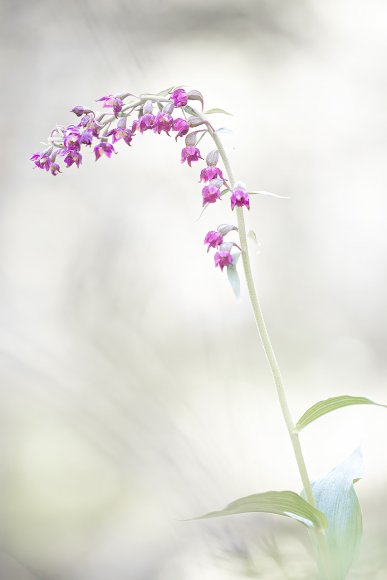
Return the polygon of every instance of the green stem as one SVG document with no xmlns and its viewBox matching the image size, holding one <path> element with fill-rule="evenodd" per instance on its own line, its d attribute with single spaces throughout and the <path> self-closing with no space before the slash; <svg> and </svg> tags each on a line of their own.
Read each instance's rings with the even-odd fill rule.
<svg viewBox="0 0 387 580">
<path fill-rule="evenodd" d="M 252 274 L 247 239 L 243 208 L 237 206 L 236 211 L 244 271 L 250 300 L 259 334 L 273 377 L 282 412 L 291 441 L 303 486 L 308 502 L 314 505 L 314 500 L 310 482 L 298 435 L 295 430 L 295 425 L 293 421 L 287 400 L 280 370 L 270 339 L 261 309 Z M 230 183 L 231 189 L 235 186 L 235 182 L 231 167 L 222 143 L 218 135 L 209 127 L 209 132 L 218 150 L 224 164 Z"/>
</svg>

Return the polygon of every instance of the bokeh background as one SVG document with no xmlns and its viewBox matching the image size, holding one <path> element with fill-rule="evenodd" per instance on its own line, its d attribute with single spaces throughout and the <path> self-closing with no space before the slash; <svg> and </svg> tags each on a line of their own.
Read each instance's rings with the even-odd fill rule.
<svg viewBox="0 0 387 580">
<path fill-rule="evenodd" d="M 205 250 L 202 241 L 207 230 L 232 218 L 226 202 L 213 205 L 199 221 L 201 198 L 197 167 L 181 166 L 179 146 L 166 136 L 144 135 L 111 159 L 94 162 L 91 152 L 80 169 L 71 168 L 55 178 L 33 168 L 27 158 L 40 148 L 54 125 L 75 121 L 69 110 L 76 105 L 90 106 L 103 94 L 122 92 L 155 92 L 180 83 L 204 92 L 207 107 L 223 107 L 235 116 L 214 118 L 214 124 L 232 130 L 223 137 L 236 174 L 251 189 L 266 189 L 291 199 L 254 198 L 247 222 L 258 238 L 251 248 L 256 281 L 296 418 L 315 401 L 339 394 L 359 394 L 387 403 L 387 361 L 387 231 L 387 68 L 387 4 L 382 0 L 300 0 L 150 0 L 1 0 L 1 67 L 0 350 L 0 580 L 213 580 L 233 578 L 314 578 L 305 531 L 294 522 L 258 515 L 200 522 L 181 521 L 221 506 L 238 497 L 270 489 L 300 489 L 300 483 L 264 356 L 258 342 L 245 288 L 239 302 Z M 362 444 L 367 476 L 356 485 L 364 515 L 364 542 L 360 559 L 350 578 L 386 578 L 387 416 L 382 408 L 343 409 L 310 426 L 301 439 L 312 478 L 320 477 Z"/>
</svg>

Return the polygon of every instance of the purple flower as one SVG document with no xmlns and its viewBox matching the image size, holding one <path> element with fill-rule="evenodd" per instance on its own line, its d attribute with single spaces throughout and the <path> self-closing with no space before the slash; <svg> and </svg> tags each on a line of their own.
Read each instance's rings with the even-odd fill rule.
<svg viewBox="0 0 387 580">
<path fill-rule="evenodd" d="M 223 242 L 223 236 L 217 231 L 209 231 L 206 235 L 204 240 L 204 244 L 208 244 L 207 253 L 211 247 L 216 248 L 214 247 L 220 246 Z"/>
<path fill-rule="evenodd" d="M 115 152 L 113 145 L 107 142 L 101 142 L 96 146 L 94 148 L 95 158 L 96 162 L 103 154 L 107 156 L 109 158 L 111 158 L 112 153 Z"/>
<path fill-rule="evenodd" d="M 180 88 L 181 89 L 176 89 L 171 93 L 170 97 L 176 107 L 182 107 L 186 105 L 187 105 L 188 99 L 188 98 L 187 94 L 185 90 Z"/>
<path fill-rule="evenodd" d="M 220 190 L 218 187 L 211 185 L 206 185 L 202 190 L 203 202 L 203 206 L 208 203 L 215 203 L 221 196 Z"/>
<path fill-rule="evenodd" d="M 135 129 L 139 128 L 141 133 L 152 128 L 154 124 L 155 120 L 155 116 L 149 113 L 142 116 L 136 121 L 136 125 Z"/>
<path fill-rule="evenodd" d="M 80 144 L 81 132 L 78 126 L 70 125 L 65 129 L 64 138 L 64 145 L 66 149 L 79 150 L 80 148 Z"/>
<path fill-rule="evenodd" d="M 234 189 L 232 193 L 231 200 L 231 207 L 232 211 L 235 207 L 235 206 L 242 207 L 244 206 L 250 209 L 250 202 L 248 192 L 243 188 L 239 187 L 235 189 Z"/>
<path fill-rule="evenodd" d="M 69 167 L 70 167 L 75 163 L 78 168 L 79 168 L 79 166 L 82 162 L 82 156 L 79 151 L 72 149 L 68 150 L 63 150 L 63 152 L 61 152 L 61 155 L 65 155 L 64 162 L 68 168 Z"/>
<path fill-rule="evenodd" d="M 181 163 L 184 163 L 184 161 L 188 161 L 187 162 L 190 167 L 193 161 L 198 161 L 199 159 L 203 159 L 200 154 L 200 150 L 195 147 L 189 146 L 182 149 L 181 158 Z"/>
<path fill-rule="evenodd" d="M 121 128 L 117 127 L 117 128 L 112 130 L 108 133 L 108 137 L 109 136 L 113 135 L 112 139 L 113 143 L 115 143 L 121 139 L 123 139 L 126 144 L 130 145 L 131 142 L 133 137 L 133 134 L 131 130 L 127 128 Z"/>
<path fill-rule="evenodd" d="M 80 144 L 89 145 L 89 147 L 92 143 L 93 137 L 93 132 L 89 129 L 86 130 L 81 133 L 79 141 Z"/>
<path fill-rule="evenodd" d="M 100 131 L 103 127 L 104 126 L 100 123 L 94 118 L 87 122 L 87 127 L 92 133 L 94 137 L 99 137 L 99 133 Z"/>
<path fill-rule="evenodd" d="M 224 179 L 222 173 L 222 171 L 217 167 L 210 166 L 203 169 L 200 174 L 200 181 L 202 181 L 206 182 L 216 178 Z"/>
<path fill-rule="evenodd" d="M 70 111 L 72 112 L 77 116 L 79 117 L 83 115 L 85 113 L 86 109 L 85 110 L 83 106 L 76 106 Z"/>
<path fill-rule="evenodd" d="M 52 175 L 56 176 L 59 173 L 61 173 L 59 164 L 58 164 L 55 162 L 51 161 L 49 169 L 50 169 Z"/>
<path fill-rule="evenodd" d="M 189 124 L 182 118 L 178 118 L 173 121 L 173 130 L 178 132 L 176 136 L 176 139 L 187 134 L 189 130 Z"/>
<path fill-rule="evenodd" d="M 99 99 L 97 99 L 97 103 L 98 101 L 102 101 L 104 102 L 103 107 L 108 108 L 112 108 L 115 116 L 117 118 L 119 111 L 120 113 L 123 107 L 123 102 L 121 98 L 113 95 L 106 95 L 108 96 L 104 96 Z"/>
<path fill-rule="evenodd" d="M 159 134 L 163 131 L 165 131 L 169 136 L 169 132 L 173 127 L 173 119 L 171 115 L 163 112 L 159 112 L 154 119 L 153 126 L 153 131 L 158 133 Z"/>
<path fill-rule="evenodd" d="M 38 152 L 31 156 L 31 158 L 30 158 L 38 168 L 43 169 L 47 171 L 49 170 L 51 161 L 50 160 L 50 155 L 52 151 L 52 148 L 49 148 L 49 150 L 42 152 Z"/>
<path fill-rule="evenodd" d="M 233 262 L 233 257 L 229 251 L 222 250 L 215 253 L 214 258 L 215 263 L 215 267 L 219 266 L 222 271 L 224 267 L 232 266 Z"/>
</svg>

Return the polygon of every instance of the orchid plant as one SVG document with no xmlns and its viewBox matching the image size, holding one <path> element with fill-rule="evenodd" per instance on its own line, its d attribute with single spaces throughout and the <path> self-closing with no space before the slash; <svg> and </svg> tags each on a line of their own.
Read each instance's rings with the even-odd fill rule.
<svg viewBox="0 0 387 580">
<path fill-rule="evenodd" d="M 270 339 L 261 309 L 252 274 L 244 212 L 250 209 L 251 195 L 275 195 L 262 191 L 249 191 L 243 183 L 235 181 L 231 166 L 220 137 L 221 132 L 213 127 L 207 116 L 216 113 L 229 114 L 217 108 L 204 111 L 204 98 L 198 90 L 187 91 L 182 87 L 172 87 L 157 94 L 143 94 L 138 96 L 128 93 L 104 96 L 97 100 L 106 110 L 101 113 L 79 105 L 71 109 L 80 122 L 67 126 L 56 126 L 48 138 L 47 148 L 31 156 L 34 165 L 56 176 L 62 170 L 58 162 L 61 158 L 66 167 L 80 166 L 83 159 L 82 150 L 93 147 L 96 162 L 103 157 L 111 157 L 119 140 L 130 146 L 138 135 L 148 131 L 160 134 L 174 135 L 176 142 L 185 139 L 181 152 L 181 162 L 193 166 L 204 160 L 198 145 L 206 135 L 214 144 L 205 157 L 205 165 L 200 172 L 202 203 L 203 210 L 223 198 L 229 198 L 230 210 L 236 217 L 235 223 L 224 223 L 205 234 L 204 241 L 208 251 L 214 250 L 214 263 L 222 272 L 226 270 L 228 279 L 236 295 L 241 291 L 237 259 L 241 258 L 243 272 L 259 336 L 270 367 L 280 406 L 291 442 L 303 489 L 301 493 L 287 490 L 261 492 L 235 500 L 223 509 L 200 516 L 206 518 L 251 512 L 265 512 L 289 517 L 307 527 L 313 544 L 319 579 L 324 580 L 342 580 L 346 578 L 359 549 L 362 531 L 362 517 L 358 499 L 353 485 L 363 474 L 362 455 L 359 449 L 320 480 L 312 482 L 308 474 L 300 441 L 300 433 L 311 423 L 326 414 L 343 407 L 354 405 L 380 405 L 366 397 L 343 395 L 317 402 L 304 413 L 296 423 L 293 419 L 289 407 L 279 366 Z M 193 101 L 200 103 L 200 108 L 193 106 Z"/>
</svg>

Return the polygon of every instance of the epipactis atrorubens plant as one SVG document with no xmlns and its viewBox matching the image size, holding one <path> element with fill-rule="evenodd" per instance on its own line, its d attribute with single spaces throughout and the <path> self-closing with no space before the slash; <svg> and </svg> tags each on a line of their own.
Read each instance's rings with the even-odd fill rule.
<svg viewBox="0 0 387 580">
<path fill-rule="evenodd" d="M 98 100 L 106 111 L 101 113 L 79 105 L 71 109 L 80 121 L 76 124 L 55 127 L 48 138 L 47 148 L 31 157 L 36 167 L 45 170 L 55 176 L 61 172 L 59 160 L 68 168 L 74 165 L 79 167 L 82 162 L 82 150 L 93 147 L 96 162 L 103 157 L 111 157 L 119 140 L 130 146 L 137 135 L 149 131 L 159 134 L 165 133 L 185 142 L 181 152 L 181 162 L 192 166 L 204 160 L 198 146 L 203 137 L 209 137 L 214 144 L 205 157 L 205 164 L 200 173 L 203 210 L 224 198 L 229 197 L 230 210 L 236 214 L 236 223 L 225 223 L 206 233 L 204 240 L 208 251 L 213 250 L 215 267 L 225 270 L 234 292 L 238 295 L 240 285 L 236 262 L 241 257 L 245 279 L 259 335 L 272 373 L 282 412 L 290 438 L 303 487 L 301 494 L 291 491 L 271 491 L 255 494 L 235 500 L 224 509 L 206 514 L 203 518 L 217 517 L 250 512 L 263 512 L 276 514 L 292 518 L 308 528 L 314 546 L 319 578 L 326 580 L 341 580 L 346 577 L 359 548 L 362 531 L 362 520 L 360 507 L 353 485 L 363 474 L 362 452 L 358 448 L 343 462 L 318 481 L 310 482 L 299 438 L 300 432 L 309 424 L 329 412 L 350 405 L 380 405 L 366 397 L 343 395 L 318 402 L 308 409 L 295 424 L 291 416 L 278 363 L 265 324 L 252 276 L 244 214 L 250 207 L 251 194 L 274 195 L 261 191 L 248 191 L 243 183 L 235 181 L 230 163 L 220 138 L 221 130 L 214 129 L 207 116 L 216 113 L 229 114 L 217 108 L 204 111 L 203 95 L 197 90 L 186 91 L 183 87 L 173 87 L 157 94 L 134 95 L 130 93 L 103 96 Z M 199 101 L 200 110 L 192 106 L 192 101 Z"/>
</svg>

